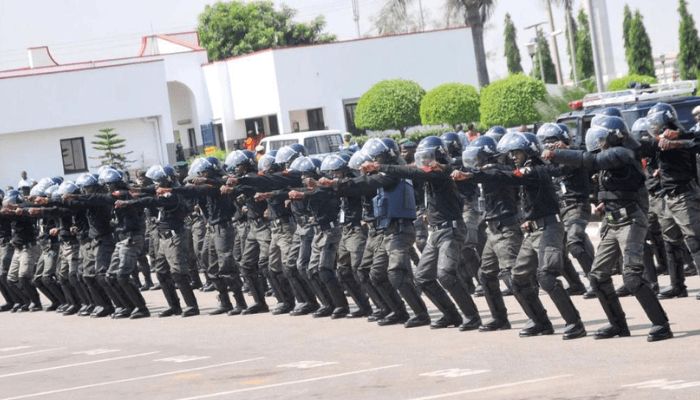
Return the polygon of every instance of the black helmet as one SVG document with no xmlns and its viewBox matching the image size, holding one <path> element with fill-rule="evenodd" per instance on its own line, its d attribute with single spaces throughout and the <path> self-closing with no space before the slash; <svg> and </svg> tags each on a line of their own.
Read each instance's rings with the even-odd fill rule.
<svg viewBox="0 0 700 400">
<path fill-rule="evenodd" d="M 560 141 L 569 144 L 570 140 L 568 133 L 563 130 L 559 124 L 551 123 L 545 123 L 538 129 L 537 134 L 537 138 L 542 144 L 546 143 L 550 143 Z"/>
<path fill-rule="evenodd" d="M 189 177 L 196 177 L 201 175 L 207 172 L 214 171 L 217 169 L 207 158 L 197 158 L 192 164 L 189 169 L 188 174 Z"/>
<path fill-rule="evenodd" d="M 643 140 L 648 140 L 652 138 L 651 134 L 649 132 L 650 128 L 648 120 L 646 117 L 641 117 L 635 121 L 630 132 L 630 136 L 639 142 Z"/>
<path fill-rule="evenodd" d="M 621 117 L 609 116 L 602 116 L 596 120 L 596 125 L 592 125 L 586 134 L 586 147 L 589 152 L 594 152 L 609 147 L 623 146 L 632 149 L 639 148 L 639 143 L 631 137 L 625 121 Z"/>
<path fill-rule="evenodd" d="M 497 145 L 497 151 L 504 154 L 513 151 L 520 150 L 526 153 L 530 157 L 539 157 L 542 151 L 541 147 L 537 138 L 534 134 L 527 132 L 510 132 L 504 135 Z"/>
<path fill-rule="evenodd" d="M 355 170 L 359 170 L 361 165 L 364 163 L 372 160 L 372 158 L 363 151 L 361 150 L 362 151 L 355 152 L 348 162 L 348 167 L 351 169 Z"/>
<path fill-rule="evenodd" d="M 175 182 L 175 172 L 173 168 L 169 166 L 154 165 L 149 168 L 145 174 L 146 177 L 155 182 L 161 185 Z"/>
<path fill-rule="evenodd" d="M 428 136 L 421 140 L 418 145 L 415 156 L 415 162 L 417 167 L 425 167 L 429 166 L 431 162 L 435 161 L 445 163 L 448 156 L 448 151 L 442 139 L 435 136 Z"/>
<path fill-rule="evenodd" d="M 209 156 L 211 157 L 206 157 L 206 160 L 213 166 L 214 170 L 220 171 L 221 169 L 221 164 L 219 159 L 215 157 Z"/>
<path fill-rule="evenodd" d="M 324 173 L 329 173 L 339 171 L 341 172 L 346 170 L 348 167 L 348 160 L 339 155 L 330 155 L 323 159 L 320 167 L 320 171 Z"/>
<path fill-rule="evenodd" d="M 225 161 L 226 171 L 231 173 L 236 171 L 239 167 L 243 168 L 247 171 L 253 171 L 257 166 L 254 153 L 244 150 L 235 150 L 227 156 Z"/>
<path fill-rule="evenodd" d="M 496 143 L 498 143 L 501 139 L 507 132 L 507 131 L 503 126 L 495 125 L 497 126 L 492 126 L 484 135 L 493 138 Z"/>
<path fill-rule="evenodd" d="M 80 190 L 78 186 L 72 182 L 70 181 L 64 181 L 58 188 L 56 193 L 61 196 L 69 194 L 77 194 Z"/>
<path fill-rule="evenodd" d="M 667 103 L 658 103 L 651 108 L 650 108 L 647 114 L 647 118 L 650 130 L 649 133 L 655 136 L 661 135 L 665 129 L 679 129 L 681 125 L 678 121 L 677 113 L 674 107 Z"/>
<path fill-rule="evenodd" d="M 389 138 L 383 138 L 382 141 L 385 145 L 393 151 L 396 155 L 400 154 L 400 150 L 398 145 L 393 139 Z"/>
<path fill-rule="evenodd" d="M 117 170 L 113 168 L 104 168 L 100 173 L 98 177 L 98 181 L 100 185 L 111 185 L 119 183 L 123 183 L 123 174 Z"/>
<path fill-rule="evenodd" d="M 302 156 L 306 156 L 306 150 L 304 146 L 296 143 L 292 144 L 293 145 L 284 146 L 277 151 L 275 158 L 275 163 L 286 168 L 288 168 L 295 159 Z"/>
<path fill-rule="evenodd" d="M 596 115 L 613 116 L 622 118 L 622 114 L 620 108 L 616 107 L 608 107 L 600 110 L 596 112 Z"/>
<path fill-rule="evenodd" d="M 497 143 L 491 136 L 480 136 L 471 142 L 465 149 L 462 154 L 462 161 L 464 166 L 468 168 L 476 168 L 483 165 L 491 158 L 497 155 Z"/>
<path fill-rule="evenodd" d="M 76 183 L 76 184 L 78 188 L 82 189 L 99 185 L 98 179 L 95 175 L 88 173 L 84 173 L 77 178 Z"/>
<path fill-rule="evenodd" d="M 303 175 L 316 174 L 317 172 L 317 166 L 311 158 L 306 156 L 302 156 L 297 158 L 293 161 L 289 167 L 289 170 L 299 172 Z"/>
<path fill-rule="evenodd" d="M 462 143 L 458 134 L 454 132 L 448 132 L 443 134 L 442 134 L 440 138 L 443 142 L 446 148 L 449 155 L 453 157 L 457 157 L 461 152 L 463 148 Z"/>
<path fill-rule="evenodd" d="M 275 157 L 277 153 L 277 150 L 273 150 L 268 152 L 261 156 L 258 162 L 257 168 L 259 172 L 263 172 L 274 171 L 277 169 L 277 164 L 275 164 Z"/>
<path fill-rule="evenodd" d="M 372 159 L 382 161 L 387 161 L 394 160 L 398 154 L 389 142 L 389 146 L 384 140 L 376 138 L 372 138 L 367 141 L 363 146 L 362 151 Z"/>
<path fill-rule="evenodd" d="M 21 204 L 25 201 L 24 200 L 21 194 L 18 190 L 11 190 L 7 192 L 7 194 L 3 197 L 2 204 L 4 206 L 13 205 L 17 205 Z"/>
</svg>

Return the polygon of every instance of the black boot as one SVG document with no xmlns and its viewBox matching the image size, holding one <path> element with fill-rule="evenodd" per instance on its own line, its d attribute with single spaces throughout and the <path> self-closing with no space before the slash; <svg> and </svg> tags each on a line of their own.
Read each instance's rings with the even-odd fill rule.
<svg viewBox="0 0 700 400">
<path fill-rule="evenodd" d="M 168 305 L 168 309 L 164 310 L 158 314 L 158 317 L 168 317 L 176 315 L 181 315 L 182 311 L 181 307 L 173 279 L 171 274 L 167 272 L 157 272 L 157 278 L 161 286 L 163 294 Z"/>
<path fill-rule="evenodd" d="M 511 271 L 508 269 L 502 271 L 502 275 L 498 277 L 502 280 L 506 287 L 507 288 L 500 292 L 502 296 L 512 296 L 513 294 L 512 281 Z M 483 282 L 482 285 L 482 290 L 486 290 L 483 286 Z M 500 289 L 500 284 L 499 286 L 499 291 Z"/>
<path fill-rule="evenodd" d="M 265 298 L 265 288 L 263 278 L 256 276 L 252 276 L 249 283 L 250 285 L 251 294 L 255 303 L 243 310 L 242 314 L 246 315 L 262 313 L 270 312 Z"/>
<path fill-rule="evenodd" d="M 29 306 L 29 311 L 41 311 L 42 307 L 40 299 L 39 294 L 36 288 L 31 282 L 29 278 L 20 277 L 19 279 L 20 287 L 27 297 L 31 302 Z"/>
<path fill-rule="evenodd" d="M 411 328 L 430 325 L 431 321 L 430 317 L 427 311 L 427 307 L 421 298 L 412 282 L 408 281 L 405 281 L 397 288 L 402 297 L 414 313 L 414 316 L 407 320 L 404 325 L 407 328 Z"/>
<path fill-rule="evenodd" d="M 332 319 L 344 318 L 349 312 L 349 306 L 346 297 L 335 276 L 331 276 L 333 278 L 327 279 L 323 282 L 330 296 L 333 307 L 333 310 L 331 316 Z"/>
<path fill-rule="evenodd" d="M 218 292 L 219 307 L 214 310 L 209 312 L 209 315 L 218 315 L 227 313 L 233 309 L 229 296 L 227 286 L 221 278 L 212 278 L 211 280 L 212 284 Z"/>
<path fill-rule="evenodd" d="M 464 316 L 464 322 L 459 327 L 459 331 L 469 331 L 478 329 L 481 324 L 481 319 L 476 305 L 471 297 L 462 285 L 457 283 L 445 286 L 457 306 Z M 482 291 L 485 292 L 482 285 Z"/>
<path fill-rule="evenodd" d="M 200 314 L 197 300 L 194 294 L 193 289 L 190 282 L 190 277 L 186 275 L 176 273 L 172 275 L 174 280 L 177 284 L 186 306 L 186 307 L 182 312 L 182 317 L 188 317 L 198 315 Z"/>
<path fill-rule="evenodd" d="M 586 292 L 586 288 L 581 279 L 573 264 L 567 255 L 564 255 L 563 262 L 563 268 L 562 275 L 568 283 L 567 293 L 570 295 L 582 295 Z"/>
<path fill-rule="evenodd" d="M 670 286 L 659 291 L 658 298 L 661 299 L 667 299 L 679 297 L 687 297 L 687 289 L 685 283 L 685 276 L 683 262 L 683 248 L 676 244 L 666 243 L 667 255 L 667 264 L 670 281 Z"/>
<path fill-rule="evenodd" d="M 58 305 L 54 310 L 61 309 L 66 303 L 66 299 L 59 285 L 54 277 L 42 277 L 42 283 L 45 288 L 50 292 Z"/>
<path fill-rule="evenodd" d="M 15 303 L 13 305 L 12 312 L 28 311 L 29 305 L 31 301 L 22 290 L 18 281 L 14 282 L 7 280 L 8 288 L 15 299 Z"/>
<path fill-rule="evenodd" d="M 311 315 L 315 318 L 322 318 L 331 316 L 334 308 L 332 302 L 331 296 L 328 292 L 326 287 L 321 280 L 317 273 L 309 276 L 310 285 L 321 304 L 320 308 L 319 308 Z"/>
<path fill-rule="evenodd" d="M 664 310 L 660 303 L 649 286 L 643 284 L 634 292 L 635 296 L 644 310 L 647 316 L 653 325 L 647 337 L 647 341 L 652 342 L 672 338 L 673 334 L 669 326 L 668 319 Z"/>
<path fill-rule="evenodd" d="M 381 326 L 389 325 L 406 322 L 410 317 L 406 309 L 404 302 L 396 289 L 391 284 L 387 279 L 383 281 L 372 281 L 372 283 L 388 308 L 386 311 L 389 311 L 383 316 L 375 321 Z M 380 309 L 379 312 L 383 312 L 385 310 Z M 367 319 L 370 320 L 371 317 Z"/>
<path fill-rule="evenodd" d="M 133 311 L 130 314 L 129 319 L 135 319 L 146 318 L 150 317 L 150 312 L 147 307 L 146 303 L 138 287 L 134 282 L 130 280 L 128 276 L 123 277 L 119 276 L 118 282 L 127 298 L 129 299 L 130 303 L 134 305 Z"/>
<path fill-rule="evenodd" d="M 485 322 L 478 328 L 481 332 L 510 329 L 510 325 L 507 314 L 507 311 L 500 288 L 498 280 L 484 278 L 482 274 L 481 284 L 484 290 L 485 299 L 489 308 L 492 318 L 491 320 Z"/>
<path fill-rule="evenodd" d="M 49 291 L 40 278 L 38 278 L 33 282 L 33 286 L 47 298 L 51 304 L 47 307 L 47 311 L 54 311 L 59 307 L 58 299 L 56 299 L 51 291 Z M 34 301 L 31 302 L 34 303 Z"/>
<path fill-rule="evenodd" d="M 456 307 L 443 288 L 437 283 L 439 282 L 433 280 L 420 285 L 424 293 L 428 298 L 439 310 L 443 314 L 442 317 L 430 324 L 430 329 L 440 329 L 447 328 L 451 326 L 458 327 L 464 322 Z"/>
<path fill-rule="evenodd" d="M 67 279 L 59 283 L 59 284 L 67 304 L 69 306 L 62 312 L 64 316 L 67 316 L 76 314 L 80 308 L 80 302 L 77 297 L 76 293 L 69 281 Z"/>
<path fill-rule="evenodd" d="M 526 337 L 541 335 L 551 335 L 554 331 L 546 312 L 538 296 L 538 288 L 531 284 L 521 285 L 513 281 L 514 296 L 519 303 L 530 320 L 523 329 L 519 332 L 519 336 Z"/>
<path fill-rule="evenodd" d="M 7 283 L 7 275 L 3 274 L 4 275 L 0 275 L 0 292 L 6 303 L 0 306 L 0 312 L 9 311 L 13 308 L 14 304 L 16 303 L 13 295 L 12 295 Z"/>
<path fill-rule="evenodd" d="M 357 306 L 357 310 L 347 314 L 346 318 L 361 318 L 369 316 L 373 312 L 367 296 L 362 290 L 361 286 L 358 283 L 352 276 L 343 280 L 343 285 Z"/>
<path fill-rule="evenodd" d="M 115 310 L 103 284 L 101 284 L 97 277 L 84 277 L 84 279 L 93 299 L 96 302 L 90 315 L 92 317 L 99 318 L 111 315 Z"/>
<path fill-rule="evenodd" d="M 557 279 L 553 290 L 548 293 L 551 299 L 552 300 L 565 321 L 566 325 L 563 335 L 563 339 L 567 340 L 585 337 L 587 333 L 581 321 L 579 312 L 575 307 L 568 293 L 563 288 L 560 282 Z"/>
<path fill-rule="evenodd" d="M 115 275 L 107 275 L 105 278 L 108 286 L 112 291 L 107 293 L 112 297 L 113 295 L 112 301 L 118 308 L 112 316 L 115 319 L 122 319 L 129 318 L 136 306 L 125 292 L 118 279 Z"/>
<path fill-rule="evenodd" d="M 123 319 L 124 317 L 128 317 L 128 314 L 124 316 L 124 311 L 128 308 L 123 297 L 115 293 L 112 283 L 106 275 L 97 275 L 96 280 L 103 292 L 109 300 L 107 301 L 114 304 L 114 310 L 112 314 L 114 316 L 121 315 Z M 129 314 L 133 310 L 129 309 Z M 98 312 L 93 313 L 98 315 Z"/>
<path fill-rule="evenodd" d="M 274 280 L 277 292 L 282 301 L 272 312 L 273 315 L 287 314 L 293 310 L 295 306 L 295 296 L 289 281 L 283 273 L 281 272 L 270 271 L 271 282 Z"/>
<path fill-rule="evenodd" d="M 239 276 L 227 276 L 223 278 L 226 285 L 229 291 L 231 291 L 236 304 L 232 309 L 227 312 L 227 315 L 231 316 L 240 315 L 247 308 L 247 304 L 245 298 L 243 294 L 243 284 Z"/>
<path fill-rule="evenodd" d="M 626 321 L 626 317 L 614 288 L 612 282 L 609 278 L 607 281 L 595 283 L 597 285 L 596 294 L 608 319 L 609 324 L 597 330 L 594 335 L 594 339 L 605 339 L 612 338 L 616 336 L 623 337 L 627 337 L 631 335 Z M 592 280 L 592 285 L 595 284 Z"/>
</svg>

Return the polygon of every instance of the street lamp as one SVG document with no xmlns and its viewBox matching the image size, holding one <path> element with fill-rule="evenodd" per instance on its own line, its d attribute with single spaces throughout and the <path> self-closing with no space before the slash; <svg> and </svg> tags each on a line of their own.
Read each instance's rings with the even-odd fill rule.
<svg viewBox="0 0 700 400">
<path fill-rule="evenodd" d="M 662 72 L 664 84 L 668 82 L 668 78 L 666 74 L 666 70 L 665 63 L 666 59 L 664 54 L 662 54 L 659 56 L 659 60 L 662 65 Z"/>
<path fill-rule="evenodd" d="M 534 68 L 534 57 L 536 56 L 539 64 L 540 74 L 541 79 L 544 84 L 545 80 L 545 77 L 542 58 L 540 55 L 540 48 L 538 44 L 536 39 L 533 38 L 531 41 L 526 44 L 527 49 L 533 63 Z"/>
</svg>

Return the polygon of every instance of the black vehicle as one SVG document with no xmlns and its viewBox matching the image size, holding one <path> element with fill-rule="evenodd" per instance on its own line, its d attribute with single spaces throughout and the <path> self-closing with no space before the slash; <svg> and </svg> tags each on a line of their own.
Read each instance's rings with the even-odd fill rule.
<svg viewBox="0 0 700 400">
<path fill-rule="evenodd" d="M 669 84 L 650 85 L 651 87 L 639 89 L 630 89 L 621 91 L 589 94 L 581 101 L 570 102 L 570 107 L 575 110 L 558 116 L 557 122 L 565 124 L 569 127 L 572 143 L 577 146 L 582 144 L 587 130 L 590 126 L 592 119 L 598 111 L 610 107 L 616 107 L 620 109 L 627 124 L 630 128 L 638 118 L 646 116 L 649 109 L 658 102 L 665 102 L 671 104 L 676 109 L 680 121 L 686 129 L 690 129 L 695 123 L 691 113 L 692 109 L 700 104 L 700 96 L 696 96 L 696 83 L 692 81 L 682 81 Z"/>
</svg>

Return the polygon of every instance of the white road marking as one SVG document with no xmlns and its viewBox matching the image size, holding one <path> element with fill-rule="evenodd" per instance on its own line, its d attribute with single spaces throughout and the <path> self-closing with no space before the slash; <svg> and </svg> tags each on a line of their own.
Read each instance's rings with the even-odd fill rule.
<svg viewBox="0 0 700 400">
<path fill-rule="evenodd" d="M 289 368 L 308 369 L 313 368 L 330 365 L 338 364 L 338 362 L 313 361 L 299 361 L 299 362 L 284 364 L 276 366 L 279 368 Z"/>
<path fill-rule="evenodd" d="M 0 352 L 6 352 L 10 351 L 21 350 L 33 347 L 31 346 L 14 346 L 16 347 L 12 347 L 0 348 Z"/>
<path fill-rule="evenodd" d="M 656 380 L 651 380 L 637 383 L 622 385 L 622 387 L 631 387 L 639 389 L 649 389 L 653 388 L 663 390 L 676 390 L 683 389 L 700 386 L 700 381 L 695 381 L 675 380 L 671 381 L 667 379 L 654 379 Z"/>
<path fill-rule="evenodd" d="M 53 390 L 22 395 L 0 399 L 1 400 L 16 400 L 34 397 L 44 396 L 67 392 L 82 390 L 92 388 L 136 381 L 150 379 L 179 374 L 221 367 L 255 361 L 263 359 L 265 358 L 263 357 L 236 361 L 217 364 L 194 368 L 184 369 L 168 372 L 136 377 L 103 382 Z"/>
<path fill-rule="evenodd" d="M 565 375 L 560 375 L 543 378 L 519 381 L 510 383 L 463 390 L 461 391 L 452 392 L 434 395 L 409 399 L 412 400 L 429 400 L 462 395 L 500 389 L 522 385 L 541 382 L 551 380 L 559 379 L 572 376 L 570 373 Z"/>
<path fill-rule="evenodd" d="M 199 360 L 210 358 L 209 356 L 199 356 L 179 355 L 181 356 L 176 356 L 165 358 L 153 360 L 155 362 L 169 362 L 180 363 Z"/>
<path fill-rule="evenodd" d="M 379 367 L 359 370 L 312 378 L 291 381 L 287 381 L 278 383 L 239 389 L 208 394 L 184 398 L 178 399 L 176 400 L 193 400 L 209 398 L 233 394 L 249 392 L 273 388 L 294 385 L 311 382 L 324 380 L 365 373 L 398 367 L 402 364 L 396 364 Z"/>
<path fill-rule="evenodd" d="M 478 370 L 466 369 L 453 368 L 449 369 L 446 369 L 424 373 L 420 374 L 420 376 L 435 377 L 441 377 L 452 378 L 468 376 L 486 373 L 491 371 L 489 370 Z"/>
<path fill-rule="evenodd" d="M 39 369 L 23 371 L 12 373 L 0 375 L 0 378 L 6 378 L 10 377 L 30 374 L 34 373 L 43 372 L 67 368 L 79 366 L 88 365 L 112 361 L 146 356 L 158 353 L 158 351 L 153 351 L 155 352 L 150 352 L 131 355 L 98 360 L 89 361 L 87 362 L 75 363 L 50 367 Z"/>
<path fill-rule="evenodd" d="M 118 349 L 110 349 L 98 348 L 100 349 L 95 349 L 80 351 L 72 353 L 72 354 L 77 355 L 88 355 L 92 356 L 95 355 L 99 355 L 108 353 L 112 353 L 122 351 Z"/>
<path fill-rule="evenodd" d="M 55 348 L 39 350 L 21 353 L 12 354 L 10 355 L 6 355 L 0 356 L 0 359 L 12 358 L 13 357 L 24 356 L 36 354 L 53 351 L 63 349 L 66 347 L 58 347 L 60 348 Z"/>
</svg>

